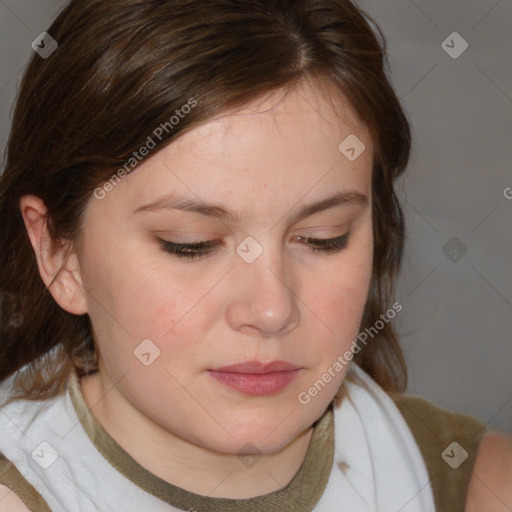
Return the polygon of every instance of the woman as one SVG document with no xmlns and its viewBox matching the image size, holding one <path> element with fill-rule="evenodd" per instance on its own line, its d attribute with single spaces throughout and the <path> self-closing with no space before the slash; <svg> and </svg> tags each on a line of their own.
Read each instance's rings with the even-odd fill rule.
<svg viewBox="0 0 512 512">
<path fill-rule="evenodd" d="M 2 306 L 0 377 L 5 397 L 0 424 L 2 510 L 212 510 L 377 511 L 492 510 L 489 489 L 503 504 L 511 495 L 495 468 L 497 451 L 504 469 L 510 468 L 512 449 L 503 435 L 489 431 L 475 418 L 444 410 L 420 398 L 405 396 L 406 367 L 391 320 L 402 308 L 393 298 L 393 286 L 401 261 L 405 225 L 392 183 L 406 168 L 410 146 L 409 126 L 384 71 L 384 51 L 377 26 L 348 1 L 274 2 L 97 0 L 71 2 L 56 19 L 39 46 L 56 49 L 32 60 L 23 79 L 8 145 L 7 165 L 0 184 L 0 209 L 6 228 L 0 247 Z"/>
</svg>

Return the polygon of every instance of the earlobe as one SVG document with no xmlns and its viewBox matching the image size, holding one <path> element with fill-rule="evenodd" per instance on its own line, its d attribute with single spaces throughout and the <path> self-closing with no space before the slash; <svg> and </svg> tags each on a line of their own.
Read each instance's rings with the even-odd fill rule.
<svg viewBox="0 0 512 512">
<path fill-rule="evenodd" d="M 32 195 L 25 195 L 20 199 L 19 208 L 32 246 L 35 254 L 40 275 L 45 285 L 55 300 L 64 310 L 77 315 L 87 314 L 87 306 L 78 256 L 75 251 L 70 251 L 70 243 L 61 243 L 51 238 L 48 228 L 48 220 L 47 209 L 44 203 L 39 197 Z"/>
</svg>

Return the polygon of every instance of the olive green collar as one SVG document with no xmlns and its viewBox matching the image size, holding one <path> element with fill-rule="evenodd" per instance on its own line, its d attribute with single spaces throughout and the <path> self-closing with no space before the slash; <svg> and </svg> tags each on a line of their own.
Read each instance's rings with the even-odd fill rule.
<svg viewBox="0 0 512 512">
<path fill-rule="evenodd" d="M 325 490 L 332 469 L 334 456 L 334 418 L 332 404 L 328 407 L 323 415 L 314 425 L 314 430 L 306 456 L 300 468 L 288 485 L 282 489 L 260 496 L 243 499 L 234 499 L 203 496 L 173 485 L 147 470 L 133 458 L 114 440 L 98 422 L 90 411 L 83 396 L 79 379 L 75 373 L 71 371 L 69 389 L 72 404 L 83 428 L 91 441 L 106 460 L 120 473 L 140 488 L 167 503 L 179 509 L 186 510 L 196 509 L 202 512 L 243 512 L 247 511 L 284 512 L 309 512 L 313 510 Z"/>
</svg>

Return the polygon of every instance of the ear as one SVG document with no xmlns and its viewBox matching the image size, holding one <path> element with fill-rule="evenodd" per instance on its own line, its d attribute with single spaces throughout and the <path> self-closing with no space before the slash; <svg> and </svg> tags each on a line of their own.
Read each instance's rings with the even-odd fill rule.
<svg viewBox="0 0 512 512">
<path fill-rule="evenodd" d="M 48 229 L 48 222 L 47 209 L 44 203 L 40 198 L 33 195 L 24 195 L 19 202 L 19 206 L 28 235 L 36 257 L 40 275 L 49 291 L 57 303 L 65 310 L 73 314 L 80 315 L 87 313 L 86 292 L 83 286 L 82 276 L 78 257 L 75 251 L 70 250 L 70 243 L 61 244 L 60 241 L 51 239 Z"/>
</svg>

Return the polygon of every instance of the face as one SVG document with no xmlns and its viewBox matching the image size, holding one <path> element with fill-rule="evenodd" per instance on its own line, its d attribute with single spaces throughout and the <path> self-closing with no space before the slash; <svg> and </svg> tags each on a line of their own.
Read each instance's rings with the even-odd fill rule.
<svg viewBox="0 0 512 512">
<path fill-rule="evenodd" d="M 350 346 L 357 335 L 370 284 L 373 251 L 371 199 L 372 145 L 367 133 L 347 106 L 337 108 L 307 81 L 288 95 L 276 93 L 233 114 L 221 116 L 193 130 L 146 159 L 101 199 L 91 198 L 86 211 L 80 263 L 88 310 L 105 378 L 115 382 L 122 398 L 160 428 L 187 441 L 220 452 L 237 454 L 249 441 L 264 453 L 276 451 L 312 425 L 323 413 L 343 381 L 347 367 L 337 372 L 306 405 L 297 396 L 311 388 Z M 277 372 L 278 367 L 260 368 L 259 376 L 250 368 L 241 373 L 214 370 L 249 361 L 263 364 L 283 361 L 297 369 Z M 357 159 L 348 159 L 337 147 L 350 135 L 355 135 L 367 146 Z"/>
</svg>

